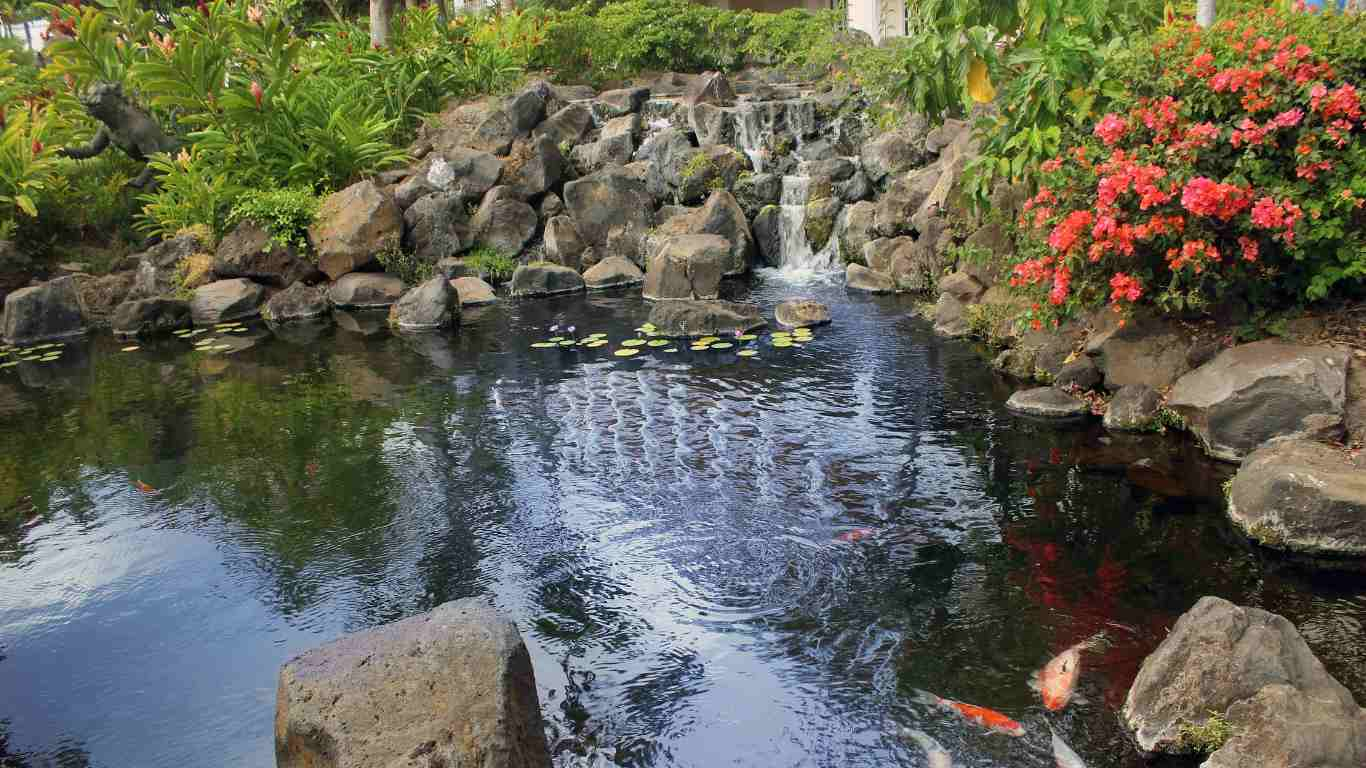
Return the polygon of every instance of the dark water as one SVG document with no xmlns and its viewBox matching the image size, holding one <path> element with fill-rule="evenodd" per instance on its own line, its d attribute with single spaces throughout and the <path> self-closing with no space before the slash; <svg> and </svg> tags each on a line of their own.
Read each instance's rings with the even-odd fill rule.
<svg viewBox="0 0 1366 768">
<path fill-rule="evenodd" d="M 0 370 L 0 762 L 38 766 L 271 766 L 276 667 L 291 655 L 341 634 L 397 619 L 461 596 L 486 594 L 517 621 L 531 649 L 560 765 L 923 766 L 923 755 L 896 735 L 903 725 L 931 732 L 966 766 L 1049 766 L 1046 722 L 1026 679 L 1056 651 L 1103 630 L 1110 644 L 1086 659 L 1084 699 L 1052 721 L 1092 766 L 1139 766 L 1114 716 L 1139 662 L 1197 596 L 1213 593 L 1287 614 L 1336 676 L 1366 700 L 1366 585 L 1327 576 L 1316 583 L 1251 551 L 1225 526 L 1216 500 L 1224 474 L 1158 439 L 1106 441 L 1093 431 L 1059 431 L 1010 418 L 1000 407 L 1007 392 L 968 345 L 937 341 L 903 301 L 854 298 L 832 285 L 801 288 L 831 303 L 836 323 L 803 349 L 765 350 L 758 359 L 646 352 L 638 360 L 528 349 L 556 319 L 621 339 L 648 314 L 639 298 L 579 297 L 490 308 L 453 335 L 410 339 L 340 329 L 275 339 L 261 331 L 233 338 L 234 354 L 204 357 L 171 340 L 125 354 L 108 338 L 73 345 L 59 363 Z M 915 688 L 997 708 L 1026 724 L 1023 740 L 984 733 L 916 702 Z M 768 305 L 797 289 L 771 278 L 741 291 Z M 1157 456 L 1156 469 L 1127 478 L 1119 468 L 1143 455 Z M 852 543 L 837 537 L 859 527 L 875 535 Z"/>
</svg>

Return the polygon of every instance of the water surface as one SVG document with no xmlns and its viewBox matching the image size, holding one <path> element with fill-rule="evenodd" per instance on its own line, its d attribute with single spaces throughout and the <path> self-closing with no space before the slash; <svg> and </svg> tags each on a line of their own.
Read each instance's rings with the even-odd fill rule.
<svg viewBox="0 0 1366 768">
<path fill-rule="evenodd" d="M 555 322 L 626 339 L 649 313 L 638 296 L 587 296 L 493 306 L 450 335 L 394 338 L 372 317 L 343 317 L 338 329 L 233 335 L 234 353 L 204 356 L 171 339 L 126 354 L 107 337 L 70 345 L 61 362 L 0 370 L 0 763 L 39 766 L 271 766 L 276 670 L 288 657 L 324 641 L 470 595 L 486 595 L 517 622 L 531 648 L 558 765 L 922 766 L 923 756 L 897 733 L 905 726 L 930 732 L 968 766 L 1049 766 L 1047 721 L 1026 680 L 1055 652 L 1102 631 L 1110 642 L 1086 660 L 1081 702 L 1050 719 L 1092 766 L 1141 766 L 1117 726 L 1115 713 L 1141 660 L 1199 595 L 1214 594 L 1281 612 L 1297 624 L 1333 674 L 1366 700 L 1366 585 L 1335 576 L 1309 578 L 1253 552 L 1226 526 L 1217 500 L 1224 473 L 1169 441 L 1107 438 L 1093 430 L 1058 430 L 1009 417 L 1001 406 L 1009 391 L 969 345 L 938 340 L 903 300 L 850 297 L 836 284 L 791 285 L 771 275 L 734 291 L 767 305 L 799 291 L 830 302 L 835 322 L 808 345 L 741 360 L 729 354 L 647 351 L 629 362 L 598 351 L 530 350 Z M 1022 740 L 984 733 L 916 701 L 917 689 L 1004 710 L 1030 730 Z M 1142 456 L 1157 457 L 1152 471 L 1123 469 Z"/>
</svg>

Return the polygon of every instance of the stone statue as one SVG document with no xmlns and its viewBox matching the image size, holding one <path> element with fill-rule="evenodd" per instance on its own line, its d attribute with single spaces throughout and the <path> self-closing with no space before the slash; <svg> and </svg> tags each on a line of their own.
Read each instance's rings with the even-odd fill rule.
<svg viewBox="0 0 1366 768">
<path fill-rule="evenodd" d="M 179 139 L 166 133 L 149 113 L 126 97 L 119 83 L 99 82 L 89 87 L 79 98 L 87 112 L 101 124 L 94 138 L 84 146 L 69 147 L 59 151 L 62 156 L 78 159 L 92 158 L 105 150 L 111 143 L 135 160 L 146 162 L 151 155 L 161 152 L 172 153 L 180 147 Z M 138 188 L 144 188 L 152 178 L 153 170 L 149 164 L 129 185 Z"/>
</svg>

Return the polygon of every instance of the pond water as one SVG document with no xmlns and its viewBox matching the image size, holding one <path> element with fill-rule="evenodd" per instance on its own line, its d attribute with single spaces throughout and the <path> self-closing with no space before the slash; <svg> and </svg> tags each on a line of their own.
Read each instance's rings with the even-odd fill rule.
<svg viewBox="0 0 1366 768">
<path fill-rule="evenodd" d="M 1310 578 L 1261 557 L 1228 530 L 1216 500 L 1227 472 L 1158 437 L 1135 441 L 1018 421 L 1001 408 L 1008 391 L 969 345 L 938 340 L 904 300 L 855 298 L 834 282 L 794 286 L 772 274 L 732 290 L 765 306 L 798 292 L 829 302 L 835 322 L 808 344 L 741 359 L 731 353 L 647 350 L 627 361 L 600 350 L 530 349 L 554 322 L 627 339 L 649 313 L 639 296 L 583 296 L 489 307 L 451 335 L 393 338 L 372 318 L 343 317 L 343 327 L 273 337 L 260 328 L 228 338 L 235 351 L 205 355 L 174 339 L 126 352 L 105 336 L 69 345 L 61 360 L 0 370 L 0 764 L 40 766 L 270 766 L 277 666 L 294 654 L 344 633 L 399 619 L 451 599 L 484 593 L 517 622 L 531 649 L 558 765 L 924 766 L 924 754 L 898 734 L 904 726 L 930 732 L 966 766 L 1050 766 L 1047 721 L 1093 766 L 1140 766 L 1117 724 L 1116 711 L 1140 662 L 1197 596 L 1210 593 L 1281 612 L 1297 624 L 1333 674 L 1366 701 L 1366 584 L 1337 576 Z M 1055 652 L 1102 631 L 1108 642 L 1086 658 L 1080 702 L 1048 720 L 1026 681 Z M 985 733 L 917 701 L 916 689 L 999 709 L 1025 723 L 1023 739 Z M 1157 457 L 1150 470 L 1121 470 L 1143 455 Z"/>
</svg>

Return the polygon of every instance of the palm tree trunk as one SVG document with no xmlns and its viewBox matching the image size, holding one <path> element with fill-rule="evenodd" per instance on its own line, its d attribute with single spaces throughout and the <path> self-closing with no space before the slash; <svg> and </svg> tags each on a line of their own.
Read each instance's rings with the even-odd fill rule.
<svg viewBox="0 0 1366 768">
<path fill-rule="evenodd" d="M 369 0 L 370 18 L 370 34 L 372 47 L 377 48 L 388 47 L 389 29 L 388 3 L 384 0 Z"/>
<path fill-rule="evenodd" d="M 1215 0 L 1197 0 L 1197 8 L 1196 19 L 1197 25 L 1203 28 L 1208 28 L 1213 25 L 1215 17 Z"/>
</svg>

